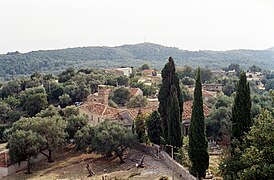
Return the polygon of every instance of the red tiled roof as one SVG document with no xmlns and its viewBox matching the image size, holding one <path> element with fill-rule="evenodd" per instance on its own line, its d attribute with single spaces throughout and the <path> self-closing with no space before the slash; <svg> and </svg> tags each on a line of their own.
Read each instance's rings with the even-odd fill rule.
<svg viewBox="0 0 274 180">
<path fill-rule="evenodd" d="M 111 115 L 109 116 L 113 117 L 117 114 L 122 111 L 122 110 L 114 108 L 107 106 L 107 107 L 104 112 L 103 115 Z"/>
<path fill-rule="evenodd" d="M 136 94 L 140 89 L 138 88 L 130 88 L 131 94 L 131 96 L 135 96 Z"/>
<path fill-rule="evenodd" d="M 206 91 L 202 91 L 202 96 L 205 97 L 213 97 L 213 95 Z"/>
<path fill-rule="evenodd" d="M 122 111 L 123 110 L 119 109 L 113 108 L 103 104 L 99 103 L 90 103 L 82 105 L 81 104 L 80 108 L 86 110 L 91 111 L 89 112 L 95 113 L 101 115 L 113 115 L 118 113 Z"/>
<path fill-rule="evenodd" d="M 141 72 L 151 73 L 155 71 L 156 70 L 146 69 L 145 69 Z"/>
<path fill-rule="evenodd" d="M 106 108 L 106 105 L 99 103 L 87 103 L 89 104 L 84 104 L 80 106 L 80 108 L 91 112 L 94 113 L 101 115 L 103 115 L 104 112 Z"/>
<path fill-rule="evenodd" d="M 141 113 L 149 113 L 149 114 L 153 112 L 154 111 L 158 110 L 158 106 L 149 106 L 151 107 L 136 108 L 131 108 L 127 110 L 131 113 L 131 116 L 132 114 L 133 118 L 136 118 L 138 114 L 139 111 L 141 111 Z"/>
<path fill-rule="evenodd" d="M 183 110 L 183 115 L 182 119 L 184 120 L 189 119 L 191 119 L 192 111 L 193 101 L 186 101 L 185 103 L 184 101 Z M 203 108 L 205 117 L 206 117 L 210 115 L 210 110 L 204 103 Z"/>
</svg>

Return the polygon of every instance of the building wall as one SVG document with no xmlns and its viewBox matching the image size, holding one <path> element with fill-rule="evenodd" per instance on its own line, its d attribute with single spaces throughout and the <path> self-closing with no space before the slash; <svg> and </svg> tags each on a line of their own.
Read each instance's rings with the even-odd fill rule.
<svg viewBox="0 0 274 180">
<path fill-rule="evenodd" d="M 0 167 L 0 178 L 3 177 L 13 174 L 18 171 L 21 170 L 26 169 L 27 165 L 27 161 L 21 161 L 23 162 L 13 164 L 7 167 Z M 47 158 L 47 157 L 41 154 L 40 154 L 36 157 L 38 158 L 31 158 L 31 162 L 37 162 Z M 44 151 L 44 153 L 48 153 L 48 151 Z"/>
<path fill-rule="evenodd" d="M 131 73 L 132 75 L 132 68 L 116 68 L 118 69 L 116 70 L 123 71 L 124 75 L 128 77 L 130 76 Z"/>
<path fill-rule="evenodd" d="M 106 117 L 102 115 L 99 115 L 95 113 L 90 112 L 86 110 L 80 108 L 79 111 L 79 113 L 83 115 L 87 115 L 88 117 L 88 124 L 92 125 L 90 126 L 95 126 L 99 123 L 102 123 L 105 119 Z"/>
</svg>

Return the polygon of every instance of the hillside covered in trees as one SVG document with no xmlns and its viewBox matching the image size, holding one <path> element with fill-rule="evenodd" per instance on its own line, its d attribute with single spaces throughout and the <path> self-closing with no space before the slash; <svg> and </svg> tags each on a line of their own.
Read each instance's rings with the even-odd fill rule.
<svg viewBox="0 0 274 180">
<path fill-rule="evenodd" d="M 206 67 L 214 69 L 220 69 L 232 63 L 236 63 L 246 69 L 254 64 L 260 64 L 260 67 L 264 69 L 274 69 L 274 51 L 268 50 L 241 50 L 219 51 L 193 51 L 181 50 L 177 48 L 164 46 L 150 43 L 141 43 L 141 44 L 117 46 L 118 47 L 81 47 L 56 50 L 46 50 L 34 51 L 27 53 L 21 53 L 17 52 L 4 54 L 0 55 L 0 79 L 4 80 L 8 80 L 15 76 L 29 75 L 37 71 L 42 72 L 57 72 L 65 69 L 69 67 L 79 68 L 86 67 L 107 68 L 125 66 L 139 66 L 140 64 L 149 63 L 152 67 L 159 68 L 163 66 L 167 58 L 171 55 L 174 59 L 177 66 L 182 66 L 187 65 L 195 67 L 197 66 Z"/>
</svg>

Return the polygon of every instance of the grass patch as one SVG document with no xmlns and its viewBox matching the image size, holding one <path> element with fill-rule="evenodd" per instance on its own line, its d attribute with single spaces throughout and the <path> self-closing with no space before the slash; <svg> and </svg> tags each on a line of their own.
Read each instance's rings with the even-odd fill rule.
<svg viewBox="0 0 274 180">
<path fill-rule="evenodd" d="M 221 160 L 221 156 L 215 155 L 210 155 L 209 162 L 209 169 L 215 177 L 217 176 L 221 176 L 220 175 L 219 165 Z"/>
</svg>

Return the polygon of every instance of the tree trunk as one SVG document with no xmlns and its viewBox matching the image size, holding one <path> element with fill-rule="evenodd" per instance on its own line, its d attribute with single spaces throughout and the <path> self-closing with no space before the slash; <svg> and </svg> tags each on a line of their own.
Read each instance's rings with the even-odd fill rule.
<svg viewBox="0 0 274 180">
<path fill-rule="evenodd" d="M 42 151 L 40 151 L 40 153 L 48 158 L 48 162 L 51 163 L 55 162 L 54 161 L 53 159 L 52 161 L 52 150 L 49 150 L 49 154 L 47 154 Z"/>
<path fill-rule="evenodd" d="M 52 158 L 52 150 L 49 150 L 48 161 L 49 163 L 53 163 L 54 161 Z"/>
<path fill-rule="evenodd" d="M 123 159 L 123 155 L 121 154 L 117 154 L 117 156 L 118 156 L 120 160 L 120 164 L 121 164 L 125 163 Z"/>
<path fill-rule="evenodd" d="M 30 155 L 28 155 L 27 162 L 27 170 L 26 174 L 31 174 L 30 167 Z"/>
<path fill-rule="evenodd" d="M 106 157 L 112 157 L 113 156 L 111 152 L 109 153 L 108 154 L 107 152 Z"/>
</svg>

